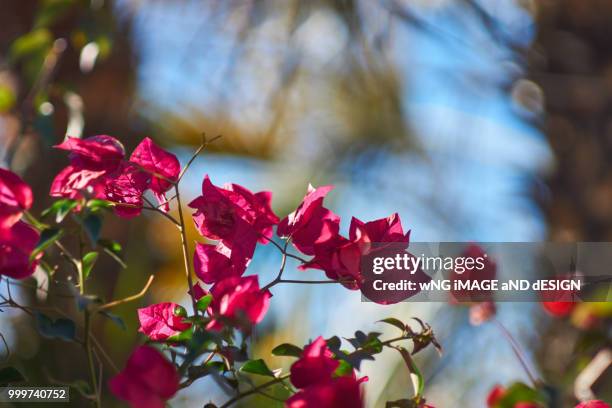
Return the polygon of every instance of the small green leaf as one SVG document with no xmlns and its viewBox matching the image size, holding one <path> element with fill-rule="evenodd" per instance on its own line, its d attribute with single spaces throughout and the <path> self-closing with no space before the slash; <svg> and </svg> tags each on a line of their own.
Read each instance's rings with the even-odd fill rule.
<svg viewBox="0 0 612 408">
<path fill-rule="evenodd" d="M 26 380 L 24 376 L 17 369 L 13 367 L 7 367 L 0 369 L 0 386 L 6 386 L 11 383 L 22 382 Z"/>
<path fill-rule="evenodd" d="M 548 406 L 546 397 L 540 392 L 523 383 L 518 382 L 511 385 L 506 391 L 501 399 L 495 404 L 495 408 L 513 408 L 518 402 L 530 402 L 542 404 L 544 406 Z"/>
<path fill-rule="evenodd" d="M 91 214 L 83 219 L 82 224 L 87 234 L 91 241 L 91 242 L 96 243 L 99 239 L 102 226 L 102 220 L 99 216 L 94 214 Z"/>
<path fill-rule="evenodd" d="M 212 294 L 208 294 L 198 300 L 196 305 L 198 310 L 202 311 L 206 311 L 209 305 L 213 299 Z"/>
<path fill-rule="evenodd" d="M 297 346 L 287 343 L 285 343 L 275 347 L 272 351 L 272 354 L 276 356 L 280 356 L 301 357 L 303 350 Z"/>
<path fill-rule="evenodd" d="M 406 325 L 403 322 L 398 319 L 394 318 L 390 317 L 392 318 L 388 318 L 380 320 L 379 322 L 387 323 L 388 324 L 396 327 L 402 331 L 403 333 L 406 329 Z"/>
<path fill-rule="evenodd" d="M 420 371 L 414 362 L 413 358 L 408 350 L 402 347 L 395 347 L 401 355 L 409 371 L 415 394 L 415 398 L 419 398 L 423 395 L 424 387 L 424 379 Z"/>
<path fill-rule="evenodd" d="M 114 323 L 120 328 L 125 331 L 128 328 L 122 318 L 114 314 L 108 312 L 104 310 L 100 310 L 99 313 L 109 319 Z"/>
<path fill-rule="evenodd" d="M 7 112 L 14 106 L 16 99 L 15 95 L 13 91 L 10 87 L 4 85 L 0 85 L 0 112 Z"/>
<path fill-rule="evenodd" d="M 31 255 L 31 259 L 35 257 L 46 249 L 56 241 L 63 236 L 63 230 L 59 229 L 51 228 L 43 230 L 40 236 L 39 242 L 34 250 Z"/>
<path fill-rule="evenodd" d="M 12 43 L 10 51 L 10 56 L 13 61 L 17 61 L 25 56 L 45 52 L 49 46 L 50 47 L 53 40 L 51 32 L 46 29 L 36 29 L 18 38 Z"/>
<path fill-rule="evenodd" d="M 240 371 L 248 373 L 271 377 L 275 377 L 274 373 L 270 370 L 264 360 L 260 359 L 255 360 L 250 360 L 245 363 L 240 369 Z"/>
<path fill-rule="evenodd" d="M 194 329 L 190 328 L 186 330 L 168 338 L 165 342 L 172 343 L 176 343 L 190 341 L 193 337 L 193 330 Z"/>
<path fill-rule="evenodd" d="M 36 312 L 36 324 L 39 332 L 43 337 L 50 338 L 56 338 L 67 341 L 74 341 L 76 334 L 76 327 L 74 321 L 64 318 L 60 318 L 54 321 L 50 318 L 42 313 Z"/>
<path fill-rule="evenodd" d="M 49 215 L 55 215 L 55 219 L 56 223 L 61 223 L 66 216 L 78 205 L 77 201 L 69 199 L 62 199 L 54 202 L 51 206 L 46 209 L 41 213 L 42 217 L 45 217 Z"/>
<path fill-rule="evenodd" d="M 86 207 L 90 209 L 93 212 L 98 212 L 102 210 L 106 210 L 114 208 L 113 207 L 113 203 L 109 201 L 105 200 L 97 199 L 92 199 L 87 202 Z"/>
<path fill-rule="evenodd" d="M 334 336 L 326 340 L 327 346 L 334 352 L 339 350 L 341 346 L 341 340 L 338 336 Z"/>
<path fill-rule="evenodd" d="M 345 360 L 339 360 L 339 365 L 337 369 L 335 371 L 333 376 L 338 377 L 350 375 L 353 373 L 353 368 L 350 363 L 349 363 Z"/>
<path fill-rule="evenodd" d="M 110 256 L 118 263 L 124 268 L 128 267 L 123 260 L 122 249 L 121 245 L 117 242 L 112 240 L 104 239 L 98 239 L 98 245 L 102 247 L 104 252 Z"/>
<path fill-rule="evenodd" d="M 95 251 L 91 251 L 93 252 L 89 252 L 83 256 L 82 263 L 83 273 L 84 279 L 87 279 L 91 272 L 95 264 L 99 254 Z"/>
</svg>

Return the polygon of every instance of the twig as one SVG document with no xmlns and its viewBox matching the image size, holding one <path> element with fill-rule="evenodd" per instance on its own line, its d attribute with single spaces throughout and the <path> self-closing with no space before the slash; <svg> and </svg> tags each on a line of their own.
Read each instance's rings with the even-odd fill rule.
<svg viewBox="0 0 612 408">
<path fill-rule="evenodd" d="M 225 408 L 229 407 L 238 401 L 246 397 L 259 392 L 264 389 L 276 384 L 282 382 L 290 376 L 290 374 L 286 374 L 284 375 L 262 384 L 236 396 L 232 398 L 218 408 Z"/>
<path fill-rule="evenodd" d="M 175 185 L 175 190 L 176 196 L 179 215 L 179 220 L 180 224 L 179 228 L 180 232 L 183 255 L 185 270 L 186 277 L 188 285 L 190 298 L 191 298 L 194 315 L 196 316 L 198 315 L 197 304 L 194 296 L 193 287 L 193 283 L 191 273 L 191 264 L 189 258 L 189 252 L 186 233 L 186 226 L 184 220 L 183 212 L 180 198 L 180 194 L 178 185 L 179 184 Z"/>
<path fill-rule="evenodd" d="M 113 301 L 100 306 L 96 309 L 99 311 L 104 310 L 138 299 L 145 295 L 152 283 L 154 279 L 154 275 L 150 275 L 148 280 L 142 290 L 136 294 L 127 297 L 122 299 Z"/>
<path fill-rule="evenodd" d="M 210 140 L 207 141 L 204 133 L 203 137 L 203 141 L 188 161 L 179 174 L 178 178 L 176 183 L 178 184 L 184 175 L 195 159 L 200 153 L 212 143 L 222 137 L 222 135 L 219 135 Z"/>
<path fill-rule="evenodd" d="M 531 382 L 536 388 L 539 386 L 539 382 L 531 372 L 522 353 L 518 344 L 514 339 L 512 335 L 498 319 L 492 319 L 510 344 L 513 351 L 527 375 Z"/>
</svg>

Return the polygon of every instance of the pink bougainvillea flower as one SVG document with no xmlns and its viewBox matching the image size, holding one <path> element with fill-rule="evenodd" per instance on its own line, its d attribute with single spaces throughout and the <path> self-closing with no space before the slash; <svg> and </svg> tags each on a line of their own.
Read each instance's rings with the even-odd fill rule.
<svg viewBox="0 0 612 408">
<path fill-rule="evenodd" d="M 104 170 L 92 170 L 84 169 L 69 165 L 60 172 L 53 180 L 50 191 L 50 195 L 54 197 L 62 197 L 66 198 L 77 199 L 81 197 L 83 192 L 87 192 L 87 194 L 95 198 L 106 198 L 104 191 L 105 180 L 104 177 L 108 172 Z"/>
<path fill-rule="evenodd" d="M 543 301 L 541 304 L 545 311 L 552 316 L 557 317 L 565 317 L 569 315 L 573 310 L 577 304 L 574 302 L 568 302 L 564 301 L 554 302 L 553 301 L 549 302 Z"/>
<path fill-rule="evenodd" d="M 116 203 L 115 210 L 116 214 L 125 218 L 130 218 L 141 214 L 143 203 L 143 195 L 149 186 L 151 179 L 149 175 L 131 163 L 124 162 L 114 174 L 106 179 L 105 190 L 105 194 L 107 199 Z"/>
<path fill-rule="evenodd" d="M 37 260 L 30 261 L 30 255 L 35 248 L 39 240 L 40 235 L 35 229 L 22 221 L 20 221 L 8 228 L 0 228 L 0 276 L 5 276 L 16 279 L 23 279 L 31 276 L 38 262 Z"/>
<path fill-rule="evenodd" d="M 314 255 L 314 246 L 319 245 L 331 239 L 338 234 L 340 218 L 322 205 L 324 197 L 334 186 L 323 186 L 316 189 L 309 184 L 307 193 L 302 202 L 295 211 L 280 221 L 277 230 L 277 234 L 281 237 L 291 237 L 293 245 L 301 252 L 308 255 Z"/>
<path fill-rule="evenodd" d="M 179 376 L 174 365 L 165 358 L 162 353 L 150 346 L 138 346 L 130 356 L 123 371 L 109 381 L 109 387 L 112 393 L 119 398 L 128 402 L 132 408 L 164 408 L 166 401 L 173 397 L 179 389 Z"/>
<path fill-rule="evenodd" d="M 0 228 L 9 228 L 20 220 L 23 213 L 31 207 L 33 199 L 32 192 L 30 186 L 23 181 L 18 175 L 8 170 L 0 168 Z"/>
<path fill-rule="evenodd" d="M 165 302 L 138 309 L 138 316 L 140 323 L 140 327 L 139 331 L 143 333 L 152 340 L 157 341 L 163 341 L 190 328 L 191 324 L 182 320 L 185 316 L 184 309 L 178 304 L 169 302 Z"/>
<path fill-rule="evenodd" d="M 560 318 L 568 316 L 573 311 L 577 304 L 576 300 L 577 298 L 576 293 L 571 290 L 564 290 L 551 291 L 545 291 L 541 292 L 541 304 L 545 311 L 551 316 Z M 570 279 L 573 276 L 567 275 L 553 278 L 559 280 Z"/>
<path fill-rule="evenodd" d="M 603 401 L 599 400 L 589 400 L 591 401 L 587 401 L 579 403 L 575 408 L 611 408 L 611 406 Z"/>
<path fill-rule="evenodd" d="M 130 157 L 130 161 L 137 164 L 150 173 L 152 177 L 150 188 L 160 204 L 165 204 L 161 207 L 167 212 L 169 208 L 165 194 L 173 185 L 172 182 L 176 182 L 180 173 L 180 164 L 175 155 L 163 149 L 155 144 L 150 138 L 146 137 L 135 149 Z"/>
<path fill-rule="evenodd" d="M 295 362 L 291 367 L 291 381 L 294 386 L 298 388 L 303 388 L 321 381 L 327 381 L 339 366 L 339 362 L 333 358 L 333 354 L 328 348 L 325 339 L 320 336 L 305 348 L 300 359 Z"/>
<path fill-rule="evenodd" d="M 207 175 L 202 183 L 202 195 L 193 200 L 188 206 L 196 210 L 193 216 L 197 228 L 203 236 L 213 239 L 223 240 L 228 247 L 240 246 L 243 254 L 250 258 L 258 240 L 263 243 L 267 243 L 272 234 L 272 227 L 278 222 L 278 218 L 272 211 L 270 207 L 270 192 L 253 193 L 245 188 L 235 184 L 230 184 L 220 188 L 213 185 Z"/>
<path fill-rule="evenodd" d="M 541 405 L 531 402 L 517 402 L 514 406 L 513 408 L 541 408 Z"/>
<path fill-rule="evenodd" d="M 113 137 L 105 135 L 101 135 L 82 139 L 69 137 L 62 143 L 54 147 L 69 151 L 70 165 L 63 169 L 53 180 L 50 192 L 50 196 L 77 199 L 85 192 L 95 198 L 106 198 L 104 194 L 104 188 L 107 176 L 120 168 L 125 152 L 121 143 Z"/>
<path fill-rule="evenodd" d="M 498 384 L 493 387 L 489 393 L 486 400 L 487 404 L 487 407 L 492 408 L 501 400 L 506 392 L 506 389 L 502 386 Z"/>
<path fill-rule="evenodd" d="M 389 217 L 380 219 L 365 223 L 356 218 L 352 219 L 349 232 L 349 239 L 337 235 L 323 243 L 314 246 L 315 255 L 313 259 L 299 268 L 304 269 L 309 268 L 322 269 L 330 279 L 352 281 L 355 283 L 343 283 L 350 289 L 358 289 L 359 284 L 362 280 L 361 271 L 361 258 L 374 250 L 385 250 L 385 244 L 395 244 L 399 250 L 408 246 L 410 231 L 404 234 L 399 215 L 395 213 Z"/>
<path fill-rule="evenodd" d="M 260 289 L 257 276 L 249 276 L 243 277 L 233 276 L 224 279 L 216 283 L 211 289 L 213 299 L 208 309 L 208 314 L 213 317 L 207 327 L 209 330 L 221 330 L 226 322 L 237 325 L 245 329 L 260 322 L 264 317 L 268 309 L 271 293 L 267 290 L 263 291 Z"/>
<path fill-rule="evenodd" d="M 125 150 L 122 144 L 116 138 L 106 135 L 99 135 L 83 139 L 67 137 L 65 141 L 54 147 L 71 152 L 69 156 L 72 165 L 79 168 L 94 170 L 100 170 L 113 171 L 118 168 L 125 155 Z"/>
<path fill-rule="evenodd" d="M 340 363 L 334 358 L 323 337 L 319 337 L 304 349 L 302 356 L 292 365 L 290 378 L 293 385 L 301 390 L 287 400 L 285 406 L 289 408 L 359 408 L 364 406 L 360 387 L 361 382 L 367 381 L 367 377 L 360 379 L 356 378 L 354 371 L 347 375 L 338 377 L 334 374 Z"/>
<path fill-rule="evenodd" d="M 474 326 L 478 326 L 490 320 L 496 315 L 497 309 L 495 302 L 488 301 L 486 302 L 481 302 L 474 304 L 470 306 L 469 315 L 469 319 L 470 323 Z"/>
<path fill-rule="evenodd" d="M 234 249 L 227 247 L 222 241 L 216 245 L 212 245 L 197 243 L 194 255 L 194 266 L 195 272 L 199 279 L 206 283 L 211 284 L 228 277 L 235 276 L 241 276 L 245 271 L 250 259 L 240 253 L 239 247 Z"/>
<path fill-rule="evenodd" d="M 361 381 L 352 377 L 343 376 L 336 378 L 328 379 L 327 381 L 319 383 L 306 387 L 295 394 L 285 402 L 285 408 L 362 408 L 364 405 L 362 394 L 360 388 Z"/>
</svg>

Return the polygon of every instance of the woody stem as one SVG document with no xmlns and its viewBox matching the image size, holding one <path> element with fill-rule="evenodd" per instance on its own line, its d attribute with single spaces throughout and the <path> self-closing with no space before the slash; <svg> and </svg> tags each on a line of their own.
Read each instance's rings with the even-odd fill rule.
<svg viewBox="0 0 612 408">
<path fill-rule="evenodd" d="M 191 264 L 189 260 L 189 252 L 186 233 L 186 230 L 183 213 L 180 195 L 178 184 L 174 185 L 179 217 L 179 223 L 178 227 L 180 231 L 183 255 L 184 260 L 185 272 L 192 304 L 194 315 L 198 316 L 197 306 L 195 298 L 193 294 L 193 282 L 191 274 Z"/>
</svg>

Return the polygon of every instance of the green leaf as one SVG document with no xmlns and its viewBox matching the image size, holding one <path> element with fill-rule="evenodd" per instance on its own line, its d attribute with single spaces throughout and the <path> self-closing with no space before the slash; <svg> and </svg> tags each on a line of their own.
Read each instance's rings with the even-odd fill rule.
<svg viewBox="0 0 612 408">
<path fill-rule="evenodd" d="M 109 201 L 105 200 L 97 199 L 92 199 L 87 202 L 86 207 L 90 209 L 94 213 L 99 211 L 104 210 L 112 209 L 113 205 L 113 203 Z"/>
<path fill-rule="evenodd" d="M 99 254 L 95 251 L 91 251 L 84 255 L 82 259 L 82 263 L 83 273 L 84 279 L 87 279 L 91 272 L 95 264 Z"/>
<path fill-rule="evenodd" d="M 530 387 L 523 383 L 518 382 L 511 385 L 506 391 L 501 399 L 495 404 L 495 408 L 513 408 L 518 402 L 532 402 L 541 404 L 544 406 L 548 406 L 546 397 L 541 392 Z"/>
<path fill-rule="evenodd" d="M 64 318 L 60 318 L 54 321 L 47 316 L 39 312 L 36 312 L 36 325 L 39 332 L 43 337 L 50 338 L 56 338 L 67 341 L 74 341 L 76 336 L 76 327 L 74 321 Z"/>
<path fill-rule="evenodd" d="M 196 305 L 198 310 L 202 311 L 206 311 L 206 310 L 213 299 L 212 294 L 208 294 L 198 300 Z"/>
<path fill-rule="evenodd" d="M 12 43 L 10 51 L 10 57 L 13 61 L 17 61 L 26 56 L 39 53 L 45 53 L 47 49 L 52 45 L 53 37 L 49 30 L 41 28 L 32 31 L 18 38 Z"/>
<path fill-rule="evenodd" d="M 0 85 L 0 112 L 4 113 L 7 112 L 14 106 L 16 99 L 15 95 L 13 91 L 10 87 L 4 85 Z"/>
<path fill-rule="evenodd" d="M 394 326 L 401 330 L 403 333 L 406 329 L 406 325 L 403 322 L 398 319 L 390 317 L 390 318 L 383 319 L 378 322 L 381 322 L 386 323 L 390 325 Z"/>
<path fill-rule="evenodd" d="M 118 242 L 112 240 L 104 239 L 99 239 L 97 243 L 102 247 L 104 252 L 112 258 L 124 268 L 128 267 L 123 260 L 122 247 Z"/>
<path fill-rule="evenodd" d="M 0 370 L 0 386 L 6 386 L 11 383 L 14 383 L 26 381 L 25 377 L 14 367 L 6 367 L 1 369 Z"/>
<path fill-rule="evenodd" d="M 82 224 L 88 236 L 92 243 L 96 243 L 99 239 L 102 226 L 102 220 L 99 216 L 94 214 L 91 214 L 83 219 Z"/>
<path fill-rule="evenodd" d="M 45 250 L 56 241 L 63 236 L 63 230 L 59 229 L 51 228 L 50 229 L 46 229 L 42 231 L 39 241 L 36 247 L 32 253 L 30 257 L 32 259 Z"/>
<path fill-rule="evenodd" d="M 331 350 L 335 352 L 339 350 L 341 346 L 341 340 L 338 336 L 334 336 L 326 340 L 327 345 L 330 349 Z"/>
<path fill-rule="evenodd" d="M 415 394 L 415 398 L 419 398 L 423 395 L 424 387 L 424 379 L 420 371 L 414 361 L 409 351 L 402 347 L 395 347 L 395 349 L 399 351 L 409 371 Z"/>
<path fill-rule="evenodd" d="M 274 373 L 270 370 L 264 360 L 260 359 L 255 360 L 250 360 L 245 363 L 240 369 L 240 371 L 248 373 L 271 377 L 275 377 Z"/>
<path fill-rule="evenodd" d="M 339 365 L 337 369 L 335 371 L 333 376 L 338 377 L 350 375 L 353 373 L 353 368 L 351 364 L 345 360 L 339 360 Z"/>
<path fill-rule="evenodd" d="M 277 346 L 272 350 L 272 354 L 276 356 L 280 356 L 301 357 L 303 350 L 297 346 L 292 344 L 286 343 Z"/>
<path fill-rule="evenodd" d="M 120 328 L 125 331 L 128 328 L 122 318 L 114 314 L 108 312 L 104 310 L 100 310 L 99 313 L 109 319 L 114 323 Z"/>
<path fill-rule="evenodd" d="M 191 327 L 190 328 L 173 336 L 169 337 L 166 341 L 166 342 L 171 343 L 176 343 L 189 341 L 192 339 L 194 331 Z"/>
<path fill-rule="evenodd" d="M 46 209 L 41 213 L 42 217 L 45 217 L 49 215 L 55 215 L 55 219 L 56 223 L 61 223 L 66 216 L 78 205 L 77 201 L 69 199 L 62 199 L 54 202 L 51 206 Z"/>
</svg>

